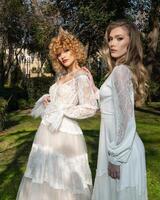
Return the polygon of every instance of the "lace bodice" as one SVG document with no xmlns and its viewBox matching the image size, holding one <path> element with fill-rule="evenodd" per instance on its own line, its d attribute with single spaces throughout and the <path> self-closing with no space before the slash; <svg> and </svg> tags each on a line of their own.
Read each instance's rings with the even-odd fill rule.
<svg viewBox="0 0 160 200">
<path fill-rule="evenodd" d="M 49 90 L 50 100 L 51 100 L 47 107 L 45 109 L 42 103 L 43 97 L 40 98 L 37 102 L 35 106 L 32 111 L 32 116 L 37 116 L 41 115 L 42 117 L 42 123 L 48 126 L 51 130 L 52 131 L 54 131 L 58 129 L 62 121 L 63 117 L 65 117 L 73 119 L 82 119 L 90 117 L 94 115 L 97 109 L 97 103 L 96 98 L 89 79 L 86 73 L 78 73 L 70 80 L 64 83 L 60 83 L 56 82 L 55 84 L 51 86 Z"/>
</svg>

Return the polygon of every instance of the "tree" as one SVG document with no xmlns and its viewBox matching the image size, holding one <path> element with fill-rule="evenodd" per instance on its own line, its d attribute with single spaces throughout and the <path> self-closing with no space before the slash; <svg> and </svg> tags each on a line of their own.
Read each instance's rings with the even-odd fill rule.
<svg viewBox="0 0 160 200">
<path fill-rule="evenodd" d="M 105 29 L 109 22 L 110 21 L 119 18 L 123 18 L 125 15 L 125 8 L 129 6 L 128 2 L 123 0 L 117 0 L 113 1 L 109 0 L 91 0 L 87 1 L 83 0 L 72 0 L 66 1 L 62 0 L 57 0 L 56 2 L 59 9 L 60 13 L 63 18 L 63 26 L 75 33 L 88 47 L 88 55 L 94 55 L 100 47 L 102 45 L 104 34 Z"/>
<path fill-rule="evenodd" d="M 54 4 L 48 3 L 44 3 L 39 6 L 36 0 L 29 1 L 21 0 L 9 0 L 7 1 L 1 0 L 0 9 L 0 86 L 2 87 L 7 79 L 11 80 L 11 71 L 16 70 L 19 63 L 18 56 L 21 52 L 21 50 L 26 48 L 32 52 L 39 52 L 39 55 L 43 63 L 46 59 L 47 55 L 48 44 L 52 35 L 55 34 L 55 26 L 58 12 L 55 8 Z"/>
<path fill-rule="evenodd" d="M 14 54 L 18 54 L 19 53 L 17 49 L 22 47 L 25 39 L 26 29 L 25 25 L 26 17 L 25 19 L 26 8 L 23 4 L 23 2 L 19 0 L 11 0 L 7 1 L 2 1 L 1 3 L 0 10 L 1 8 L 0 16 L 1 32 L 0 59 L 0 85 L 3 86 L 5 81 L 8 78 L 9 74 L 14 62 Z"/>
</svg>

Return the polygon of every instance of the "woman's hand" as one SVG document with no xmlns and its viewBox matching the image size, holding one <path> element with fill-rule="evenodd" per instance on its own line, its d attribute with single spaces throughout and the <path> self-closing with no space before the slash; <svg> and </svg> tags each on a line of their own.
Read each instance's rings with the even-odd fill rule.
<svg viewBox="0 0 160 200">
<path fill-rule="evenodd" d="M 119 165 L 115 165 L 109 162 L 108 167 L 108 175 L 114 179 L 120 179 L 120 166 Z"/>
<path fill-rule="evenodd" d="M 43 105 L 46 107 L 50 101 L 50 96 L 45 96 L 43 99 Z"/>
</svg>

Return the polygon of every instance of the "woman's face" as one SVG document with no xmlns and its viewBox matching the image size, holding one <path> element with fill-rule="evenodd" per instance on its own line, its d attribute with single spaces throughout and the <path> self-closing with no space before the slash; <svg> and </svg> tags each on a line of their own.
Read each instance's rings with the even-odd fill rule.
<svg viewBox="0 0 160 200">
<path fill-rule="evenodd" d="M 71 66 L 77 61 L 75 56 L 74 55 L 71 51 L 72 50 L 67 49 L 63 49 L 58 55 L 57 57 L 60 63 L 65 67 L 69 68 Z"/>
<path fill-rule="evenodd" d="M 116 61 L 127 54 L 127 50 L 129 45 L 130 40 L 127 29 L 124 27 L 117 27 L 113 29 L 112 29 L 109 35 L 108 41 L 110 53 L 112 58 L 114 58 Z"/>
</svg>

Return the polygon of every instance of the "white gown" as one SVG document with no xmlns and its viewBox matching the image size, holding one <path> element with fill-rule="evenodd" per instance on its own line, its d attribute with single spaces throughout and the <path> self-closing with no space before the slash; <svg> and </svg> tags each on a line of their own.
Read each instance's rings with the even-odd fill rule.
<svg viewBox="0 0 160 200">
<path fill-rule="evenodd" d="M 90 117 L 96 113 L 97 107 L 97 102 L 88 77 L 85 73 L 77 73 L 73 79 L 62 84 L 60 83 L 56 83 L 50 87 L 49 93 L 51 101 L 45 110 L 42 101 L 43 97 L 38 100 L 32 112 L 32 115 L 37 116 L 41 115 L 42 119 L 41 123 L 36 133 L 25 172 L 21 182 L 16 200 L 91 200 L 92 184 L 91 172 L 89 166 L 86 146 L 83 134 L 76 119 L 82 119 Z"/>
<path fill-rule="evenodd" d="M 147 200 L 146 172 L 144 146 L 136 131 L 135 115 L 134 110 L 134 96 L 133 87 L 131 79 L 131 72 L 127 66 L 123 65 L 120 65 L 115 67 L 110 75 L 103 84 L 100 89 L 100 99 L 101 121 L 100 135 L 99 144 L 98 161 L 96 175 L 93 192 L 92 200 Z M 120 165 L 120 180 L 116 180 L 111 178 L 108 174 L 108 162 L 118 165 Z"/>
</svg>

